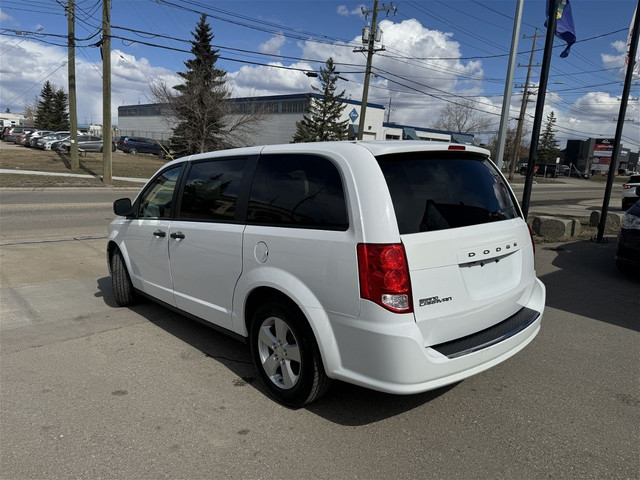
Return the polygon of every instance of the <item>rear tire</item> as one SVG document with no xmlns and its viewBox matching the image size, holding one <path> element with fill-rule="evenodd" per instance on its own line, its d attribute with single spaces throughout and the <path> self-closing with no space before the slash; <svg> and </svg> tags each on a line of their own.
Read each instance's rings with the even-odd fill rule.
<svg viewBox="0 0 640 480">
<path fill-rule="evenodd" d="M 256 311 L 251 322 L 250 335 L 250 342 L 253 359 L 262 381 L 270 395 L 279 402 L 290 407 L 298 408 L 317 399 L 325 393 L 331 381 L 326 375 L 316 341 L 312 330 L 300 310 L 290 303 L 281 299 L 274 298 L 268 301 Z"/>
<path fill-rule="evenodd" d="M 116 302 L 119 306 L 124 307 L 133 305 L 135 302 L 135 292 L 131 281 L 122 255 L 120 250 L 116 249 L 111 256 L 111 276 L 112 286 Z"/>
</svg>

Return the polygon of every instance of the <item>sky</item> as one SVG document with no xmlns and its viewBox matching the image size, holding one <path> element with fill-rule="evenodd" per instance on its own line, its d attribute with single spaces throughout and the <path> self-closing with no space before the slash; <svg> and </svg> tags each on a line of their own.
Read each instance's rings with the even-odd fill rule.
<svg viewBox="0 0 640 480">
<path fill-rule="evenodd" d="M 329 57 L 333 58 L 341 77 L 337 89 L 356 102 L 362 99 L 366 55 L 354 50 L 362 46 L 362 28 L 371 22 L 373 1 L 293 0 L 258 1 L 240 0 L 111 0 L 112 122 L 117 125 L 117 106 L 155 102 L 149 85 L 162 83 L 171 86 L 179 84 L 185 61 L 192 58 L 189 41 L 202 12 L 206 14 L 214 36 L 213 45 L 219 52 L 218 68 L 225 69 L 233 97 L 307 93 L 318 82 L 304 73 L 319 70 Z M 386 106 L 390 122 L 429 128 L 445 105 L 465 99 L 472 100 L 477 113 L 491 118 L 491 126 L 477 137 L 486 141 L 498 131 L 513 33 L 516 0 L 481 1 L 471 0 L 394 0 L 394 10 L 377 14 L 382 37 L 374 57 L 368 102 Z M 566 44 L 556 37 L 543 116 L 555 112 L 557 136 L 562 149 L 567 139 L 614 138 L 623 87 L 627 38 L 636 0 L 602 1 L 576 0 L 571 1 L 577 39 L 567 59 L 559 56 Z M 66 0 L 22 0 L 18 2 L 0 2 L 0 111 L 23 112 L 25 104 L 33 104 L 47 79 L 57 88 L 68 89 Z M 102 124 L 102 63 L 98 43 L 101 37 L 102 0 L 76 0 L 76 45 L 75 60 L 79 123 Z M 524 4 L 509 116 L 513 128 L 520 110 L 534 34 L 538 34 L 529 84 L 536 93 L 545 39 L 545 0 L 524 0 Z M 637 152 L 640 147 L 640 88 L 637 82 L 632 86 L 622 138 L 623 145 Z M 530 95 L 524 127 L 531 132 L 537 95 Z"/>
</svg>

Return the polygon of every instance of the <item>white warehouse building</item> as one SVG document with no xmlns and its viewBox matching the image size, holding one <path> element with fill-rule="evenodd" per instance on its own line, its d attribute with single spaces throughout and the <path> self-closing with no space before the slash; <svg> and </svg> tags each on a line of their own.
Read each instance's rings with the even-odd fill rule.
<svg viewBox="0 0 640 480">
<path fill-rule="evenodd" d="M 296 131 L 296 122 L 300 122 L 308 111 L 311 96 L 320 97 L 316 94 L 292 94 L 271 96 L 231 99 L 233 115 L 252 112 L 259 108 L 261 118 L 260 123 L 253 128 L 254 132 L 249 137 L 244 139 L 244 146 L 290 143 Z M 144 104 L 142 105 L 127 105 L 118 107 L 118 131 L 120 136 L 137 136 L 150 138 L 169 143 L 176 120 L 169 106 L 165 104 Z M 383 105 L 368 103 L 363 139 L 368 140 L 431 140 L 472 144 L 474 139 L 473 135 L 384 122 L 385 110 Z M 345 106 L 341 120 L 349 120 L 348 139 L 357 138 L 361 106 L 361 102 L 350 100 L 343 100 Z"/>
</svg>

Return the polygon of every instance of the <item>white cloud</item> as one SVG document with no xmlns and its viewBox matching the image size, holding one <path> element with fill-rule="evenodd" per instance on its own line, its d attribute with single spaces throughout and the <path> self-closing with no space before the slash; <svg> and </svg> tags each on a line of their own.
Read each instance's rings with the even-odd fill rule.
<svg viewBox="0 0 640 480">
<path fill-rule="evenodd" d="M 604 68 L 620 68 L 619 76 L 622 78 L 624 77 L 624 70 L 626 54 L 626 43 L 623 41 L 617 41 L 610 44 L 613 50 L 620 53 L 618 54 L 614 54 L 602 53 L 601 56 L 602 63 Z"/>
<path fill-rule="evenodd" d="M 283 34 L 279 33 L 257 47 L 261 53 L 279 55 L 281 47 L 285 44 L 285 38 Z"/>
<path fill-rule="evenodd" d="M 612 48 L 615 50 L 620 53 L 626 53 L 627 48 L 626 46 L 626 42 L 620 40 L 615 42 L 611 43 Z"/>
<path fill-rule="evenodd" d="M 288 68 L 278 68 L 284 65 L 278 62 L 272 62 L 273 67 L 261 66 L 257 67 L 243 66 L 236 72 L 229 73 L 228 75 L 233 91 L 234 96 L 242 97 L 246 96 L 248 97 L 270 95 L 305 93 L 311 91 L 311 86 L 312 80 L 301 71 L 293 70 L 291 68 L 307 71 L 313 70 L 312 66 L 306 63 L 299 63 L 287 66 Z"/>
<path fill-rule="evenodd" d="M 385 20 L 379 24 L 383 32 L 382 43 L 387 50 L 375 55 L 373 61 L 373 73 L 379 75 L 371 77 L 368 102 L 387 105 L 390 97 L 396 112 L 392 120 L 401 123 L 428 126 L 435 120 L 444 103 L 436 97 L 444 97 L 447 92 L 461 92 L 467 95 L 481 93 L 483 73 L 481 61 L 463 63 L 460 59 L 460 46 L 450 35 L 426 28 L 416 20 L 406 20 L 399 23 Z M 352 82 L 343 82 L 337 87 L 346 89 L 348 95 L 357 100 L 362 96 L 362 73 L 365 68 L 366 59 L 363 53 L 354 53 L 352 46 L 335 44 L 330 46 L 306 41 L 301 46 L 304 58 L 325 60 L 332 56 L 342 77 L 348 78 Z M 354 37 L 351 43 L 361 44 L 361 37 Z M 478 106 L 483 109 L 492 110 L 490 106 Z M 486 99 L 481 103 L 492 103 Z M 361 72 L 352 74 L 348 72 Z"/>
<path fill-rule="evenodd" d="M 9 21 L 13 20 L 13 18 L 11 16 L 0 9 L 0 21 L 6 22 Z"/>
<path fill-rule="evenodd" d="M 340 5 L 337 7 L 337 11 L 338 15 L 345 16 L 345 17 L 352 16 L 358 16 L 362 17 L 362 9 L 367 9 L 366 5 L 362 4 L 361 4 L 356 7 L 351 10 L 350 10 L 344 5 Z"/>
<path fill-rule="evenodd" d="M 28 41 L 17 44 L 0 39 L 0 51 L 5 52 L 0 67 L 0 74 L 2 81 L 0 88 L 0 108 L 3 112 L 7 108 L 14 112 L 22 112 L 25 104 L 32 103 L 39 95 L 43 85 L 47 80 L 58 89 L 68 90 L 67 48 L 45 45 L 35 42 Z M 111 54 L 112 64 L 112 120 L 117 123 L 117 106 L 127 104 L 152 103 L 149 85 L 155 81 L 165 81 L 170 87 L 180 82 L 178 75 L 164 68 L 151 66 L 145 58 L 138 58 L 114 49 Z M 80 123 L 102 123 L 102 63 L 99 56 L 96 60 L 86 57 L 86 50 L 76 49 L 76 87 L 78 119 Z"/>
</svg>

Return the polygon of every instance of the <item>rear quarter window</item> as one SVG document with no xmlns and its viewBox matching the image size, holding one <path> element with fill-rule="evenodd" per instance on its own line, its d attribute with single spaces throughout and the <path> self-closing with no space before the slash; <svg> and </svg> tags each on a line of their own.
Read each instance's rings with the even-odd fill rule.
<svg viewBox="0 0 640 480">
<path fill-rule="evenodd" d="M 520 216 L 515 201 L 501 176 L 490 161 L 485 156 L 455 152 L 414 152 L 409 154 L 397 154 L 378 157 L 378 162 L 388 185 L 401 234 L 407 234 L 461 227 L 511 219 Z"/>
<path fill-rule="evenodd" d="M 247 222 L 254 224 L 329 230 L 348 230 L 348 218 L 342 181 L 338 168 L 327 158 L 312 155 L 296 154 L 276 155 L 264 155 L 259 158 L 250 194 Z"/>
</svg>

